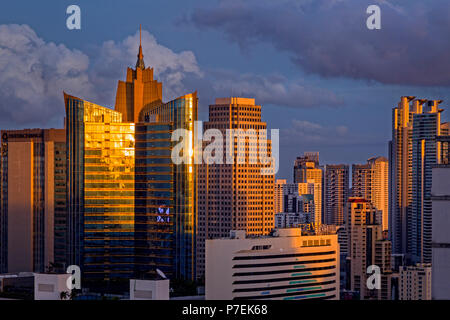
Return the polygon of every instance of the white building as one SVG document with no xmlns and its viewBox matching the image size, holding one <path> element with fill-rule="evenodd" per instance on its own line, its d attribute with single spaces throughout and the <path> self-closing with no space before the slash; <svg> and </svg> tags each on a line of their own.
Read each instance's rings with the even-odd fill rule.
<svg viewBox="0 0 450 320">
<path fill-rule="evenodd" d="M 169 279 L 148 280 L 144 280 L 130 279 L 130 300 L 169 300 Z"/>
<path fill-rule="evenodd" d="M 303 236 L 299 228 L 279 229 L 271 236 L 261 237 L 246 237 L 245 231 L 232 231 L 229 238 L 206 240 L 206 300 L 274 299 L 291 300 L 316 299 L 339 299 L 339 248 L 336 235 L 323 235 Z"/>
<path fill-rule="evenodd" d="M 431 300 L 431 290 L 432 272 L 430 264 L 418 264 L 415 266 L 401 266 L 399 276 L 399 300 Z"/>
<path fill-rule="evenodd" d="M 432 258 L 432 299 L 446 300 L 450 299 L 450 210 L 450 165 L 446 164 L 436 165 L 432 170 Z"/>
<path fill-rule="evenodd" d="M 48 274 L 34 273 L 34 300 L 61 300 L 61 293 L 64 292 L 70 293 L 71 289 L 68 290 L 67 281 L 71 275 L 69 274 Z"/>
</svg>

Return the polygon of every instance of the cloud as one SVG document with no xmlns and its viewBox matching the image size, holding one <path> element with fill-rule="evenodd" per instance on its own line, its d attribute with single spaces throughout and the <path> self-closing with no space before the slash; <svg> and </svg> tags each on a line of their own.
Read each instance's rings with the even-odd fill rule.
<svg viewBox="0 0 450 320">
<path fill-rule="evenodd" d="M 193 88 L 186 88 L 183 83 L 187 75 L 201 78 L 203 75 L 192 51 L 183 51 L 179 53 L 175 53 L 170 49 L 161 45 L 156 41 L 155 37 L 145 30 L 142 31 L 142 43 L 144 58 L 147 67 L 154 67 L 154 75 L 157 80 L 163 83 L 163 90 L 164 100 L 170 100 L 182 95 Z M 114 90 L 118 79 L 124 80 L 125 71 L 127 66 L 134 67 L 137 57 L 139 38 L 139 33 L 137 32 L 133 35 L 128 37 L 121 41 L 117 42 L 111 40 L 104 42 L 99 50 L 98 57 L 94 62 L 91 74 L 99 81 L 110 82 L 114 82 Z"/>
<path fill-rule="evenodd" d="M 217 95 L 226 94 L 228 90 L 233 94 L 239 96 L 255 97 L 258 103 L 263 104 L 267 104 L 297 108 L 308 108 L 325 106 L 332 107 L 341 106 L 344 100 L 331 91 L 326 89 L 307 84 L 303 79 L 290 80 L 283 76 L 273 74 L 264 76 L 256 74 L 241 74 L 237 75 L 231 72 L 220 72 L 213 75 L 216 79 L 213 82 L 213 88 Z"/>
<path fill-rule="evenodd" d="M 0 25 L 0 104 L 1 122 L 5 123 L 12 122 L 19 124 L 24 124 L 38 120 L 45 124 L 56 115 L 60 115 L 61 123 L 64 110 L 63 104 L 61 104 L 62 90 L 69 88 L 71 92 L 91 95 L 94 91 L 86 72 L 89 64 L 89 57 L 77 50 L 70 50 L 63 45 L 57 45 L 51 42 L 47 43 L 40 38 L 36 34 L 28 25 Z"/>
<path fill-rule="evenodd" d="M 0 125 L 23 127 L 28 126 L 61 126 L 65 114 L 62 91 L 64 91 L 101 105 L 113 107 L 115 102 L 115 92 L 118 80 L 125 80 L 126 67 L 134 67 L 136 63 L 139 39 L 139 32 L 118 41 L 109 40 L 91 48 L 88 52 L 68 48 L 64 45 L 46 41 L 38 36 L 35 31 L 26 25 L 0 25 L 0 111 L 2 115 Z M 344 105 L 343 99 L 328 89 L 306 83 L 304 79 L 289 79 L 281 75 L 275 74 L 264 75 L 255 73 L 241 73 L 236 71 L 210 68 L 201 70 L 194 54 L 190 51 L 175 52 L 157 42 L 154 36 L 144 30 L 142 34 L 142 42 L 145 64 L 154 68 L 154 77 L 163 84 L 163 94 L 165 102 L 198 89 L 200 100 L 200 111 L 205 117 L 208 105 L 213 103 L 216 97 L 236 96 L 253 97 L 258 104 L 282 106 L 296 108 L 335 107 Z"/>
<path fill-rule="evenodd" d="M 372 135 L 369 136 L 360 132 L 353 132 L 345 125 L 339 125 L 335 126 L 322 124 L 304 120 L 292 119 L 290 126 L 280 129 L 280 139 L 282 147 L 289 147 L 293 145 L 299 146 L 306 149 L 311 148 L 324 148 L 348 146 L 371 145 L 376 144 L 380 144 L 380 138 Z"/>
<path fill-rule="evenodd" d="M 183 21 L 193 24 L 200 29 L 214 29 L 223 32 L 231 42 L 235 42 L 245 49 L 251 48 L 254 43 L 261 42 L 269 43 L 279 50 L 287 52 L 294 63 L 305 71 L 327 77 L 344 77 L 354 79 L 365 79 L 387 84 L 422 85 L 427 86 L 450 86 L 450 59 L 448 59 L 450 30 L 450 2 L 443 0 L 420 1 L 402 0 L 395 2 L 370 0 L 348 0 L 334 1 L 324 0 L 282 1 L 250 0 L 243 2 L 235 0 L 221 0 L 218 5 L 195 9 L 191 14 L 182 18 Z M 372 4 L 378 4 L 381 9 L 381 30 L 367 30 L 366 25 L 366 8 Z"/>
<path fill-rule="evenodd" d="M 125 80 L 126 67 L 135 65 L 138 48 L 139 32 L 118 42 L 107 41 L 88 54 L 75 49 L 69 49 L 64 45 L 46 41 L 38 36 L 28 25 L 11 25 L 0 25 L 0 115 L 0 125 L 14 125 L 21 127 L 32 125 L 46 126 L 53 125 L 61 126 L 64 116 L 63 91 L 105 106 L 113 106 L 115 99 L 115 92 L 118 80 Z M 182 82 L 187 75 L 203 77 L 194 55 L 190 50 L 177 53 L 157 43 L 156 39 L 145 30 L 142 36 L 144 55 L 144 60 L 155 69 L 155 78 L 164 82 L 163 91 L 164 98 L 169 99 L 186 93 L 187 89 Z"/>
<path fill-rule="evenodd" d="M 232 70 L 214 69 L 210 69 L 203 71 L 204 77 L 190 77 L 185 79 L 184 82 L 187 87 L 196 88 L 199 93 L 199 106 L 200 116 L 207 117 L 208 111 L 208 105 L 213 104 L 216 98 L 221 97 L 237 96 L 255 98 L 255 102 L 260 105 L 273 105 L 278 107 L 299 108 L 313 108 L 324 107 L 329 108 L 340 107 L 344 105 L 344 99 L 330 90 L 321 87 L 306 83 L 305 79 L 290 79 L 278 74 L 240 73 Z"/>
</svg>

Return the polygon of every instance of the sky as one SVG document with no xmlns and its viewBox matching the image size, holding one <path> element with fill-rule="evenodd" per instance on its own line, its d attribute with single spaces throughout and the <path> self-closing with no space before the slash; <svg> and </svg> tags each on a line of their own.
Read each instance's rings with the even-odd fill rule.
<svg viewBox="0 0 450 320">
<path fill-rule="evenodd" d="M 262 108 L 263 118 L 271 128 L 280 130 L 280 169 L 276 177 L 291 181 L 294 158 L 306 151 L 319 151 L 321 164 L 363 163 L 372 156 L 387 156 L 387 144 L 391 136 L 392 110 L 403 95 L 445 100 L 441 106 L 446 110 L 450 99 L 450 2 L 446 0 L 244 0 L 200 0 L 196 1 L 168 0 L 126 0 L 52 0 L 30 1 L 0 1 L 0 129 L 45 128 L 63 128 L 64 114 L 63 91 L 104 106 L 113 106 L 117 81 L 125 79 L 126 68 L 135 64 L 139 41 L 139 23 L 143 28 L 142 41 L 145 64 L 154 68 L 157 80 L 163 82 L 164 101 L 198 90 L 199 100 L 199 120 L 207 120 L 208 104 L 214 104 L 214 98 L 232 96 L 253 97 Z M 73 3 L 81 8 L 81 30 L 69 30 L 66 26 L 66 8 Z M 369 30 L 366 26 L 367 6 L 377 4 L 381 10 L 381 30 Z M 445 111 L 442 118 L 447 121 L 449 111 Z"/>
</svg>

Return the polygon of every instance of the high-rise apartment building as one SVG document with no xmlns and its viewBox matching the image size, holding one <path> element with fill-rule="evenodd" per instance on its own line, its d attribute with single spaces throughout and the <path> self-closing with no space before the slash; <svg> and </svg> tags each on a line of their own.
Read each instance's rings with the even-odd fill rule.
<svg viewBox="0 0 450 320">
<path fill-rule="evenodd" d="M 294 183 L 287 183 L 286 180 L 282 179 L 277 179 L 274 186 L 274 214 L 285 211 L 285 199 L 286 195 L 298 195 L 298 185 Z"/>
<path fill-rule="evenodd" d="M 419 264 L 412 266 L 400 266 L 399 279 L 399 300 L 431 300 L 432 294 L 432 271 L 431 264 Z"/>
<path fill-rule="evenodd" d="M 382 222 L 383 230 L 388 230 L 388 199 L 389 195 L 388 188 L 388 160 L 383 157 L 374 157 L 367 160 L 367 164 L 356 164 L 352 165 L 352 197 L 361 197 L 369 201 L 374 205 L 376 209 L 382 211 Z"/>
<path fill-rule="evenodd" d="M 390 241 L 384 238 L 381 224 L 377 222 L 378 218 L 376 216 L 381 214 L 371 203 L 362 198 L 356 198 L 350 197 L 346 209 L 347 216 L 346 222 L 347 239 L 348 243 L 347 247 L 348 253 L 347 257 L 349 269 L 347 272 L 349 276 L 349 290 L 359 292 L 361 299 L 391 300 L 391 245 Z M 380 288 L 370 288 L 367 283 L 368 277 L 368 267 L 375 266 L 379 268 L 380 276 Z M 369 270 L 371 275 L 374 270 Z"/>
<path fill-rule="evenodd" d="M 413 115 L 412 144 L 412 206 L 410 223 L 408 227 L 408 233 L 409 251 L 414 262 L 431 263 L 432 257 L 431 239 L 432 237 L 432 207 L 431 198 L 432 176 L 432 166 L 436 164 L 439 151 L 439 147 L 437 142 L 436 137 L 441 135 L 441 113 L 444 109 L 439 109 L 440 100 L 436 101 L 414 100 L 413 105 L 419 112 Z"/>
<path fill-rule="evenodd" d="M 196 169 L 193 162 L 193 135 L 181 142 L 186 155 L 180 164 L 175 164 L 171 157 L 173 145 L 172 134 L 175 129 L 184 129 L 193 132 L 193 125 L 197 118 L 197 93 L 188 94 L 167 103 L 160 102 L 162 86 L 152 78 L 152 69 L 145 69 L 141 46 L 135 70 L 128 69 L 126 83 L 119 82 L 115 111 L 111 109 L 65 94 L 68 159 L 67 174 L 68 178 L 69 262 L 81 266 L 84 280 L 101 281 L 136 278 L 150 278 L 156 276 L 156 269 L 163 271 L 167 277 L 191 280 L 195 278 L 196 179 Z"/>
<path fill-rule="evenodd" d="M 305 152 L 303 156 L 297 157 L 294 163 L 294 176 L 293 174 L 294 183 L 299 183 L 306 182 L 309 178 L 309 180 L 313 179 L 317 183 L 322 183 L 322 178 L 323 172 L 319 165 L 319 152 Z"/>
<path fill-rule="evenodd" d="M 389 233 L 392 240 L 394 253 L 406 254 L 408 259 L 414 262 L 431 262 L 431 167 L 436 163 L 441 149 L 436 137 L 444 134 L 448 134 L 448 130 L 441 130 L 441 114 L 443 110 L 439 108 L 440 100 L 434 100 L 430 101 L 403 96 L 397 107 L 393 109 L 392 140 L 390 144 L 390 174 L 389 196 L 390 200 L 389 217 Z"/>
<path fill-rule="evenodd" d="M 300 228 L 291 228 L 289 229 L 276 229 L 272 236 L 260 237 L 246 237 L 245 231 L 232 231 L 227 238 L 206 240 L 207 259 L 206 266 L 206 300 L 221 300 L 305 300 L 316 299 L 339 300 L 339 248 L 336 234 L 328 235 L 302 235 Z"/>
<path fill-rule="evenodd" d="M 315 209 L 314 224 L 316 228 L 319 228 L 323 221 L 324 208 L 323 203 L 324 190 L 323 185 L 323 169 L 319 164 L 319 152 L 305 152 L 303 156 L 297 157 L 294 163 L 294 183 L 299 184 L 299 194 L 310 194 L 314 195 Z"/>
<path fill-rule="evenodd" d="M 211 163 L 207 158 L 199 168 L 198 201 L 197 271 L 199 279 L 204 275 L 205 257 L 205 239 L 227 237 L 231 230 L 244 230 L 251 235 L 268 235 L 274 227 L 274 174 L 262 174 L 262 169 L 270 167 L 270 164 L 265 164 L 258 160 L 262 157 L 271 158 L 271 141 L 265 135 L 256 134 L 261 131 L 265 132 L 267 125 L 261 119 L 261 106 L 255 104 L 255 99 L 232 97 L 230 98 L 219 98 L 215 100 L 215 104 L 209 106 L 209 121 L 204 123 L 205 134 L 209 129 L 215 129 L 221 132 L 223 139 L 223 148 L 224 152 L 221 163 Z M 241 130 L 247 137 L 239 139 L 229 130 Z"/>
<path fill-rule="evenodd" d="M 26 129 L 24 130 L 6 130 L 1 132 L 1 200 L 1 225 L 0 232 L 2 272 L 43 272 L 53 268 L 64 269 L 66 262 L 65 258 L 66 244 L 66 217 L 65 213 L 66 193 L 66 181 L 65 170 L 66 158 L 65 133 L 63 129 Z"/>
<path fill-rule="evenodd" d="M 298 183 L 298 195 L 312 196 L 314 203 L 314 212 L 311 218 L 311 222 L 315 229 L 317 229 L 321 226 L 322 218 L 322 183 L 318 183 L 315 179 L 310 179 L 303 183 Z"/>
<path fill-rule="evenodd" d="M 325 203 L 325 223 L 333 225 L 342 225 L 344 222 L 344 211 L 349 194 L 349 165 L 339 164 L 341 165 L 325 165 L 325 176 L 324 180 L 325 188 L 325 197 L 324 195 Z"/>
</svg>

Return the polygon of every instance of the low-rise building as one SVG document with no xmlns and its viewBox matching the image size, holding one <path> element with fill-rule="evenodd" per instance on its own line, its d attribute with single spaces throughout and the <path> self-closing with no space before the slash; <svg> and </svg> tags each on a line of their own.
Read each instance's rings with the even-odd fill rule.
<svg viewBox="0 0 450 320">
<path fill-rule="evenodd" d="M 301 229 L 296 228 L 278 229 L 270 236 L 256 237 L 246 236 L 245 231 L 232 231 L 229 238 L 206 240 L 206 300 L 274 299 L 291 300 L 318 299 L 339 299 L 339 248 L 336 234 L 330 235 L 302 235 Z"/>
</svg>

